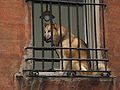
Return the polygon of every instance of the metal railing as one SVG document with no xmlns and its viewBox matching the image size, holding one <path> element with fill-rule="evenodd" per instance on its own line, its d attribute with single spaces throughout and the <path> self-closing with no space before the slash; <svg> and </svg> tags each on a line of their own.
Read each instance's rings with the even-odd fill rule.
<svg viewBox="0 0 120 90">
<path fill-rule="evenodd" d="M 30 47 L 26 47 L 25 50 L 33 50 L 33 57 L 31 58 L 27 58 L 26 61 L 33 61 L 33 69 L 29 70 L 23 70 L 24 72 L 28 72 L 28 76 L 32 77 L 37 76 L 50 76 L 61 77 L 59 76 L 66 77 L 70 76 L 79 77 L 101 77 L 105 76 L 102 74 L 107 73 L 107 77 L 108 76 L 110 75 L 110 71 L 108 70 L 108 66 L 107 64 L 109 60 L 108 59 L 107 55 L 108 49 L 106 49 L 105 44 L 105 39 L 104 12 L 104 7 L 106 7 L 106 5 L 107 4 L 103 3 L 103 0 L 99 3 L 96 3 L 95 0 L 91 0 L 91 3 L 86 1 L 87 0 L 26 0 L 26 2 L 31 1 L 32 1 L 32 39 L 33 45 Z M 57 18 L 52 15 L 53 10 L 53 6 L 54 4 L 58 6 L 57 11 L 58 9 L 58 20 L 60 27 L 60 37 L 62 37 L 62 17 L 60 17 L 64 14 L 60 11 L 62 10 L 62 5 L 65 5 L 67 9 L 67 14 L 68 16 L 67 21 L 68 19 L 67 23 L 69 34 L 69 46 L 67 47 L 63 47 L 62 41 L 59 46 L 54 45 L 53 26 L 53 18 Z M 37 3 L 41 6 L 40 8 L 41 16 L 39 16 L 43 18 L 40 18 L 41 24 L 41 34 L 42 32 L 41 39 L 41 46 L 35 46 L 35 22 L 34 17 L 35 7 L 35 3 Z M 49 6 L 49 13 L 46 14 L 49 15 L 50 19 L 48 20 L 49 24 L 51 27 L 51 45 L 48 47 L 45 46 L 44 39 L 44 24 L 47 20 L 45 22 L 45 14 L 42 13 L 46 12 L 44 10 L 44 5 L 46 5 L 46 9 L 47 11 Z M 78 40 L 78 47 L 72 47 L 71 42 L 72 44 L 71 35 L 72 32 L 71 27 L 71 15 L 70 17 L 71 11 L 71 6 L 74 6 L 76 11 L 75 17 L 76 19 L 76 25 L 77 33 L 76 37 Z M 84 7 L 83 12 L 85 13 L 84 17 L 85 19 L 84 20 L 85 32 L 86 32 L 84 36 L 86 38 L 85 42 L 86 41 L 87 48 L 81 48 L 80 37 L 80 30 L 79 26 L 80 24 L 79 17 L 80 19 L 79 12 L 79 7 Z M 88 9 L 91 9 L 92 18 L 93 28 L 94 28 L 93 31 L 94 41 L 93 39 L 94 44 L 94 48 L 88 46 L 90 41 L 89 38 L 90 38 L 88 34 L 89 34 L 88 20 L 87 18 L 89 14 L 88 13 Z M 100 14 L 101 21 L 100 22 L 102 25 L 100 32 L 102 37 L 101 36 L 102 40 L 103 41 L 98 42 L 97 29 L 98 31 L 96 24 L 97 24 L 96 17 L 97 19 L 96 12 L 96 7 L 99 7 L 99 10 L 101 10 L 99 14 Z M 94 54 L 94 58 L 88 57 L 90 58 L 81 58 L 81 54 L 79 53 L 82 51 L 89 52 L 89 56 L 90 54 Z M 82 62 L 86 62 L 90 63 L 87 65 L 90 65 L 87 70 L 82 70 L 81 67 Z M 74 61 L 78 61 L 80 69 L 79 70 L 73 69 L 73 63 Z M 70 68 L 66 70 L 64 69 L 64 65 L 63 65 L 65 61 L 69 61 Z M 70 51 L 69 56 L 71 57 L 67 58 L 64 58 L 64 50 L 68 50 Z M 35 70 L 36 65 L 35 62 L 41 62 L 41 64 L 40 64 L 42 67 L 43 68 Z M 35 51 L 42 51 L 41 54 L 42 56 L 39 58 L 35 56 Z M 73 58 L 72 55 L 73 55 L 72 51 L 75 50 L 78 52 L 78 56 L 77 58 Z M 61 64 L 61 68 L 59 69 L 55 69 L 54 64 L 55 66 L 55 62 L 57 62 Z M 45 69 L 46 66 L 45 65 L 46 62 L 51 62 L 51 68 L 49 69 Z M 50 51 L 51 57 L 52 58 L 45 57 L 45 51 Z M 58 58 L 55 57 L 54 52 L 56 52 L 58 49 L 60 57 Z M 99 65 L 102 61 L 104 68 L 105 69 L 99 70 Z M 100 72 L 100 75 L 88 74 L 86 74 L 90 72 L 91 73 L 97 72 L 95 73 Z M 100 43 L 102 42 L 102 48 L 98 47 L 98 43 Z M 77 74 L 79 75 L 75 74 L 80 72 L 81 72 L 85 73 L 83 75 Z M 70 74 L 67 73 L 74 73 L 74 75 Z M 100 55 L 103 57 L 101 58 L 99 58 Z M 99 52 L 102 53 L 102 54 L 99 55 Z M 54 74 L 50 75 L 50 74 L 54 72 Z M 60 73 L 63 72 L 63 74 L 57 74 Z M 45 72 L 48 74 L 43 74 Z M 103 53 L 104 55 L 105 56 L 102 56 Z M 92 62 L 92 67 L 91 65 Z M 92 11 L 93 9 L 93 13 Z"/>
</svg>

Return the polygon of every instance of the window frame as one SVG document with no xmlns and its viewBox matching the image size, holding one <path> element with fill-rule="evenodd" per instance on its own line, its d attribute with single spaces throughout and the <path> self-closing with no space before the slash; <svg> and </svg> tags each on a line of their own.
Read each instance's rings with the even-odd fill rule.
<svg viewBox="0 0 120 90">
<path fill-rule="evenodd" d="M 103 5 L 103 6 L 106 6 L 106 4 L 103 3 L 97 3 L 95 2 L 95 3 L 82 3 L 81 2 L 79 3 L 80 5 L 100 5 L 100 6 Z M 45 52 L 43 51 L 44 48 L 34 47 L 34 44 L 33 44 L 33 47 L 28 47 L 26 49 L 32 49 L 33 50 L 33 57 L 34 57 L 34 50 L 37 50 L 38 49 L 38 50 L 42 50 L 42 52 Z M 40 0 L 26 0 L 26 2 L 31 1 L 33 2 L 35 1 L 37 4 Z M 98 48 L 96 50 L 104 50 L 107 51 L 107 49 L 106 48 Z M 32 28 L 33 28 L 33 30 L 34 30 L 34 20 L 31 21 L 33 22 L 33 27 Z M 34 6 L 32 2 L 32 11 L 33 11 L 34 7 L 33 7 Z M 34 60 L 33 60 L 33 70 L 34 70 L 34 66 L 35 64 L 34 64 Z M 31 58 L 31 59 L 30 58 L 25 60 L 29 60 L 30 59 L 31 61 L 33 58 Z M 97 33 L 100 34 L 100 32 L 99 32 L 100 30 L 99 29 Z M 47 0 L 49 2 L 49 1 L 53 1 L 54 2 L 54 0 Z M 71 4 L 75 4 L 73 2 L 70 2 Z M 106 72 L 109 72 L 109 71 L 107 71 L 107 69 L 106 69 Z M 96 40 L 99 41 L 101 39 L 99 38 L 99 40 Z M 95 27 L 99 27 L 99 25 Z M 33 39 L 33 43 L 34 43 L 34 39 Z M 66 3 L 66 2 L 63 2 L 63 3 Z M 32 32 L 34 34 L 34 31 Z M 54 49 L 54 48 L 51 48 L 51 49 Z M 24 71 L 27 71 L 27 70 L 24 70 Z M 43 0 L 44 2 L 45 0 Z M 97 14 L 96 12 L 95 14 Z M 99 21 L 97 21 L 98 23 Z M 29 72 L 30 70 L 28 70 Z M 34 17 L 34 16 L 31 16 Z M 98 12 L 99 13 L 99 12 Z M 33 14 L 33 13 L 32 14 Z M 96 16 L 96 15 L 95 16 Z M 96 18 L 96 17 L 95 18 Z M 43 24 L 43 23 L 42 23 Z M 43 27 L 42 27 L 43 28 Z M 99 36 L 98 36 L 99 37 Z M 97 42 L 98 43 L 98 42 Z M 99 42 L 100 43 L 100 42 Z M 98 46 L 97 46 L 98 47 Z M 47 48 L 48 49 L 48 48 Z M 36 70 L 35 70 L 36 71 Z M 38 73 L 38 72 L 37 72 Z"/>
</svg>

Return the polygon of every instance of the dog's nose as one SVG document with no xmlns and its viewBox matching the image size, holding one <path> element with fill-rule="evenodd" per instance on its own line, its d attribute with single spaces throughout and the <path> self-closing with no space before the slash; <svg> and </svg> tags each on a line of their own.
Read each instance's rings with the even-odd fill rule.
<svg viewBox="0 0 120 90">
<path fill-rule="evenodd" d="M 44 36 L 43 35 L 43 40 L 46 41 L 46 37 Z"/>
</svg>

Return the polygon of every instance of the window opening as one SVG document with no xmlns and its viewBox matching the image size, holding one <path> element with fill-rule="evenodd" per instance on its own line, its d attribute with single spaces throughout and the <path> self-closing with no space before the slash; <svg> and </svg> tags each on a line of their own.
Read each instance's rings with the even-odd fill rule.
<svg viewBox="0 0 120 90">
<path fill-rule="evenodd" d="M 108 62 L 107 54 L 108 48 L 107 50 L 105 46 L 104 15 L 104 9 L 106 5 L 103 1 L 95 0 L 26 0 L 26 2 L 31 1 L 32 1 L 32 21 L 33 25 L 32 26 L 32 30 L 33 46 L 31 47 L 26 47 L 26 50 L 30 49 L 33 50 L 33 56 L 32 58 L 28 58 L 27 57 L 26 62 L 30 60 L 33 61 L 33 68 L 30 70 L 24 70 L 24 72 L 28 72 L 28 76 L 73 76 L 102 77 L 106 72 L 109 77 L 110 73 L 107 66 Z M 102 24 L 102 27 L 100 27 L 100 24 Z M 48 31 L 44 31 L 47 29 L 48 27 Z M 102 18 L 102 20 L 100 19 L 98 18 Z M 48 38 L 46 37 L 51 36 Z"/>
</svg>

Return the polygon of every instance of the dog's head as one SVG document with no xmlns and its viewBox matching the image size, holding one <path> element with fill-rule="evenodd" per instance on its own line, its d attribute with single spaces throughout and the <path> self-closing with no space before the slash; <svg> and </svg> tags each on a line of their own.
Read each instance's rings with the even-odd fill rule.
<svg viewBox="0 0 120 90">
<path fill-rule="evenodd" d="M 56 44 L 57 44 L 60 38 L 60 25 L 58 24 L 52 24 L 52 26 L 49 24 L 45 24 L 44 27 L 45 27 L 44 30 L 44 41 L 46 41 L 48 43 L 52 41 L 52 35 L 53 37 L 53 43 Z M 66 28 L 65 29 L 62 25 L 61 27 L 62 37 L 65 35 L 67 31 Z"/>
</svg>

